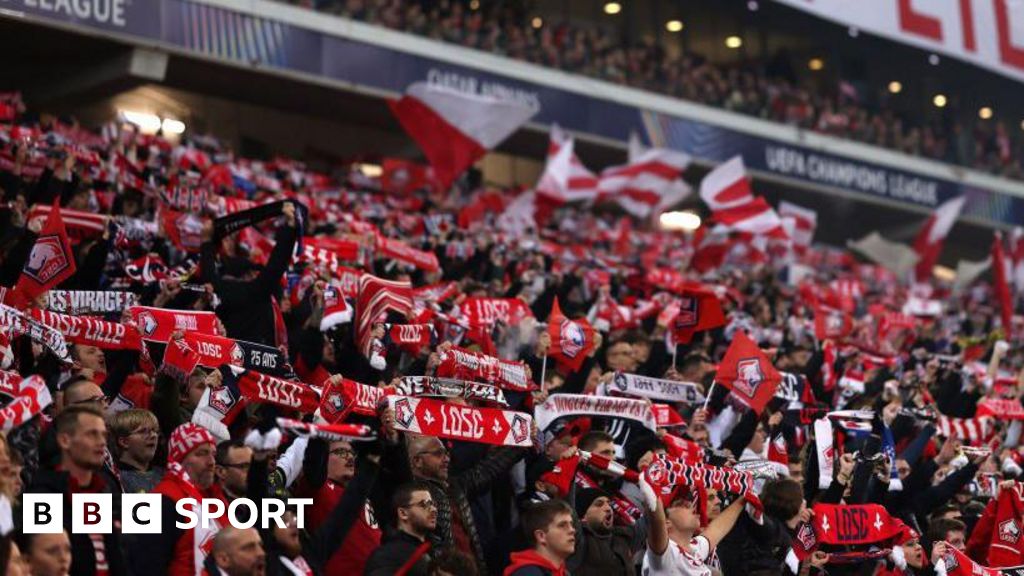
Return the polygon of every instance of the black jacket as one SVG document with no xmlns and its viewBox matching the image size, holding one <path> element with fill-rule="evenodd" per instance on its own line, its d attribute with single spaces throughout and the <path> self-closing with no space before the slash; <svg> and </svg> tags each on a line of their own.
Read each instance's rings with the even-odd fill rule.
<svg viewBox="0 0 1024 576">
<path fill-rule="evenodd" d="M 373 552 L 367 562 L 364 571 L 365 576 L 392 576 L 410 559 L 423 542 L 411 535 L 401 530 L 392 530 L 385 535 L 380 547 Z M 410 576 L 427 576 L 427 569 L 430 559 L 430 554 L 428 550 L 411 568 L 406 574 Z"/>
<path fill-rule="evenodd" d="M 93 538 L 87 534 L 72 533 L 71 528 L 72 513 L 70 507 L 71 496 L 68 472 L 51 470 L 43 468 L 37 472 L 29 489 L 25 490 L 26 493 L 59 493 L 65 495 L 66 501 L 63 517 L 64 525 L 69 534 L 72 551 L 72 562 L 69 573 L 73 576 L 94 576 L 97 572 L 97 556 Z M 122 551 L 121 534 L 115 527 L 111 534 L 102 535 L 103 552 L 109 568 L 108 573 L 112 576 L 123 576 L 128 574 Z M 105 485 L 101 493 L 112 493 L 113 497 L 115 526 L 120 517 L 120 493 L 105 480 L 102 475 L 93 475 Z"/>
</svg>

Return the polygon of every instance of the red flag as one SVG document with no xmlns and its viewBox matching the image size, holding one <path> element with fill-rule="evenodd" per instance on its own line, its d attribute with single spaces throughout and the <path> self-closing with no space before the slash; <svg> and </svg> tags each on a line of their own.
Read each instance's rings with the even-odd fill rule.
<svg viewBox="0 0 1024 576">
<path fill-rule="evenodd" d="M 670 327 L 673 333 L 673 338 L 676 343 L 686 344 L 690 342 L 695 332 L 705 331 L 724 326 L 726 321 L 719 299 L 713 291 L 703 288 L 688 288 L 683 290 L 679 303 L 679 311 L 671 322 Z"/>
<path fill-rule="evenodd" d="M 536 114 L 538 108 L 527 103 L 483 95 L 471 94 L 423 82 L 417 82 L 410 85 L 401 99 L 389 101 L 391 111 L 408 134 L 416 141 L 433 167 L 435 176 L 442 189 L 447 189 L 455 179 L 488 151 L 493 149 Z"/>
<path fill-rule="evenodd" d="M 17 303 L 23 305 L 56 286 L 76 272 L 76 265 L 70 243 L 60 211 L 59 200 L 55 199 L 49 215 L 35 242 L 15 287 Z"/>
<path fill-rule="evenodd" d="M 576 320 L 570 320 L 562 313 L 557 296 L 548 319 L 548 333 L 551 339 L 549 354 L 559 364 L 567 366 L 574 372 L 579 370 L 588 354 L 593 350 L 595 343 L 595 331 L 586 319 Z"/>
<path fill-rule="evenodd" d="M 1012 333 L 1013 302 L 1008 283 L 1005 265 L 1005 259 L 1001 235 L 996 233 L 991 250 L 994 288 L 995 295 L 1000 304 L 1001 320 L 1005 334 L 1009 338 Z"/>
<path fill-rule="evenodd" d="M 825 306 L 820 306 L 815 309 L 814 317 L 815 327 L 815 336 L 819 341 L 823 341 L 827 339 L 840 340 L 847 337 L 851 332 L 853 328 L 853 321 L 851 316 L 842 310 Z"/>
<path fill-rule="evenodd" d="M 407 195 L 417 190 L 432 187 L 433 181 L 432 170 L 428 167 L 412 161 L 395 158 L 384 158 L 382 164 L 382 173 L 381 184 L 384 191 L 401 195 Z"/>
<path fill-rule="evenodd" d="M 763 411 L 766 405 L 774 395 L 782 377 L 769 360 L 753 341 L 743 331 L 737 331 L 716 373 L 716 382 L 729 388 L 737 399 L 759 414 Z"/>
</svg>

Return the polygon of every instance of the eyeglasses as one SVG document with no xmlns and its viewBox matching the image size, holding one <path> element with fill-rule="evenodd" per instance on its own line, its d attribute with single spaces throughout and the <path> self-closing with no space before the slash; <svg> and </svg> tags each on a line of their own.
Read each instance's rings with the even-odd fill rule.
<svg viewBox="0 0 1024 576">
<path fill-rule="evenodd" d="M 337 448 L 330 451 L 330 454 L 344 458 L 352 458 L 356 455 L 353 450 L 345 448 Z"/>
<path fill-rule="evenodd" d="M 151 436 L 155 436 L 159 435 L 159 430 L 155 428 L 141 428 L 130 433 L 130 435 Z"/>
<path fill-rule="evenodd" d="M 429 499 L 424 501 L 410 503 L 410 504 L 402 508 L 407 508 L 416 507 L 427 510 L 437 507 L 434 501 Z"/>
<path fill-rule="evenodd" d="M 420 451 L 422 452 L 417 453 L 417 456 L 425 455 L 426 454 L 431 455 L 435 457 L 442 457 L 448 454 L 448 452 L 445 448 L 441 447 L 434 450 Z"/>
<path fill-rule="evenodd" d="M 222 467 L 234 469 L 245 470 L 249 469 L 251 466 L 251 462 L 241 462 L 239 463 L 229 463 L 217 464 Z"/>
</svg>

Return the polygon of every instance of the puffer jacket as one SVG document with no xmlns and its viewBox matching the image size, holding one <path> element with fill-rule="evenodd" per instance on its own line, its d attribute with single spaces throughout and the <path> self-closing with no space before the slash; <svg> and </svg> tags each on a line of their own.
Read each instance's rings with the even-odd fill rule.
<svg viewBox="0 0 1024 576">
<path fill-rule="evenodd" d="M 472 467 L 449 479 L 447 484 L 438 480 L 419 478 L 428 484 L 432 498 L 437 507 L 437 523 L 431 539 L 436 550 L 454 545 L 453 522 L 453 506 L 455 506 L 472 545 L 472 552 L 478 568 L 482 574 L 486 572 L 488 566 L 471 507 L 470 499 L 489 487 L 491 483 L 503 475 L 520 459 L 525 455 L 525 449 L 510 447 L 499 447 L 493 449 Z"/>
</svg>

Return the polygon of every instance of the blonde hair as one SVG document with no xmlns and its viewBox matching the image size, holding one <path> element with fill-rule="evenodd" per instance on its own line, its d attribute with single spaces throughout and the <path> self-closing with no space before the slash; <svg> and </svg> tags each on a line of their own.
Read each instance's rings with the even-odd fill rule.
<svg viewBox="0 0 1024 576">
<path fill-rule="evenodd" d="M 149 424 L 159 428 L 158 420 L 154 413 L 145 409 L 128 409 L 115 413 L 108 418 L 108 426 L 114 446 L 116 449 L 118 440 L 128 436 L 141 426 Z"/>
</svg>

